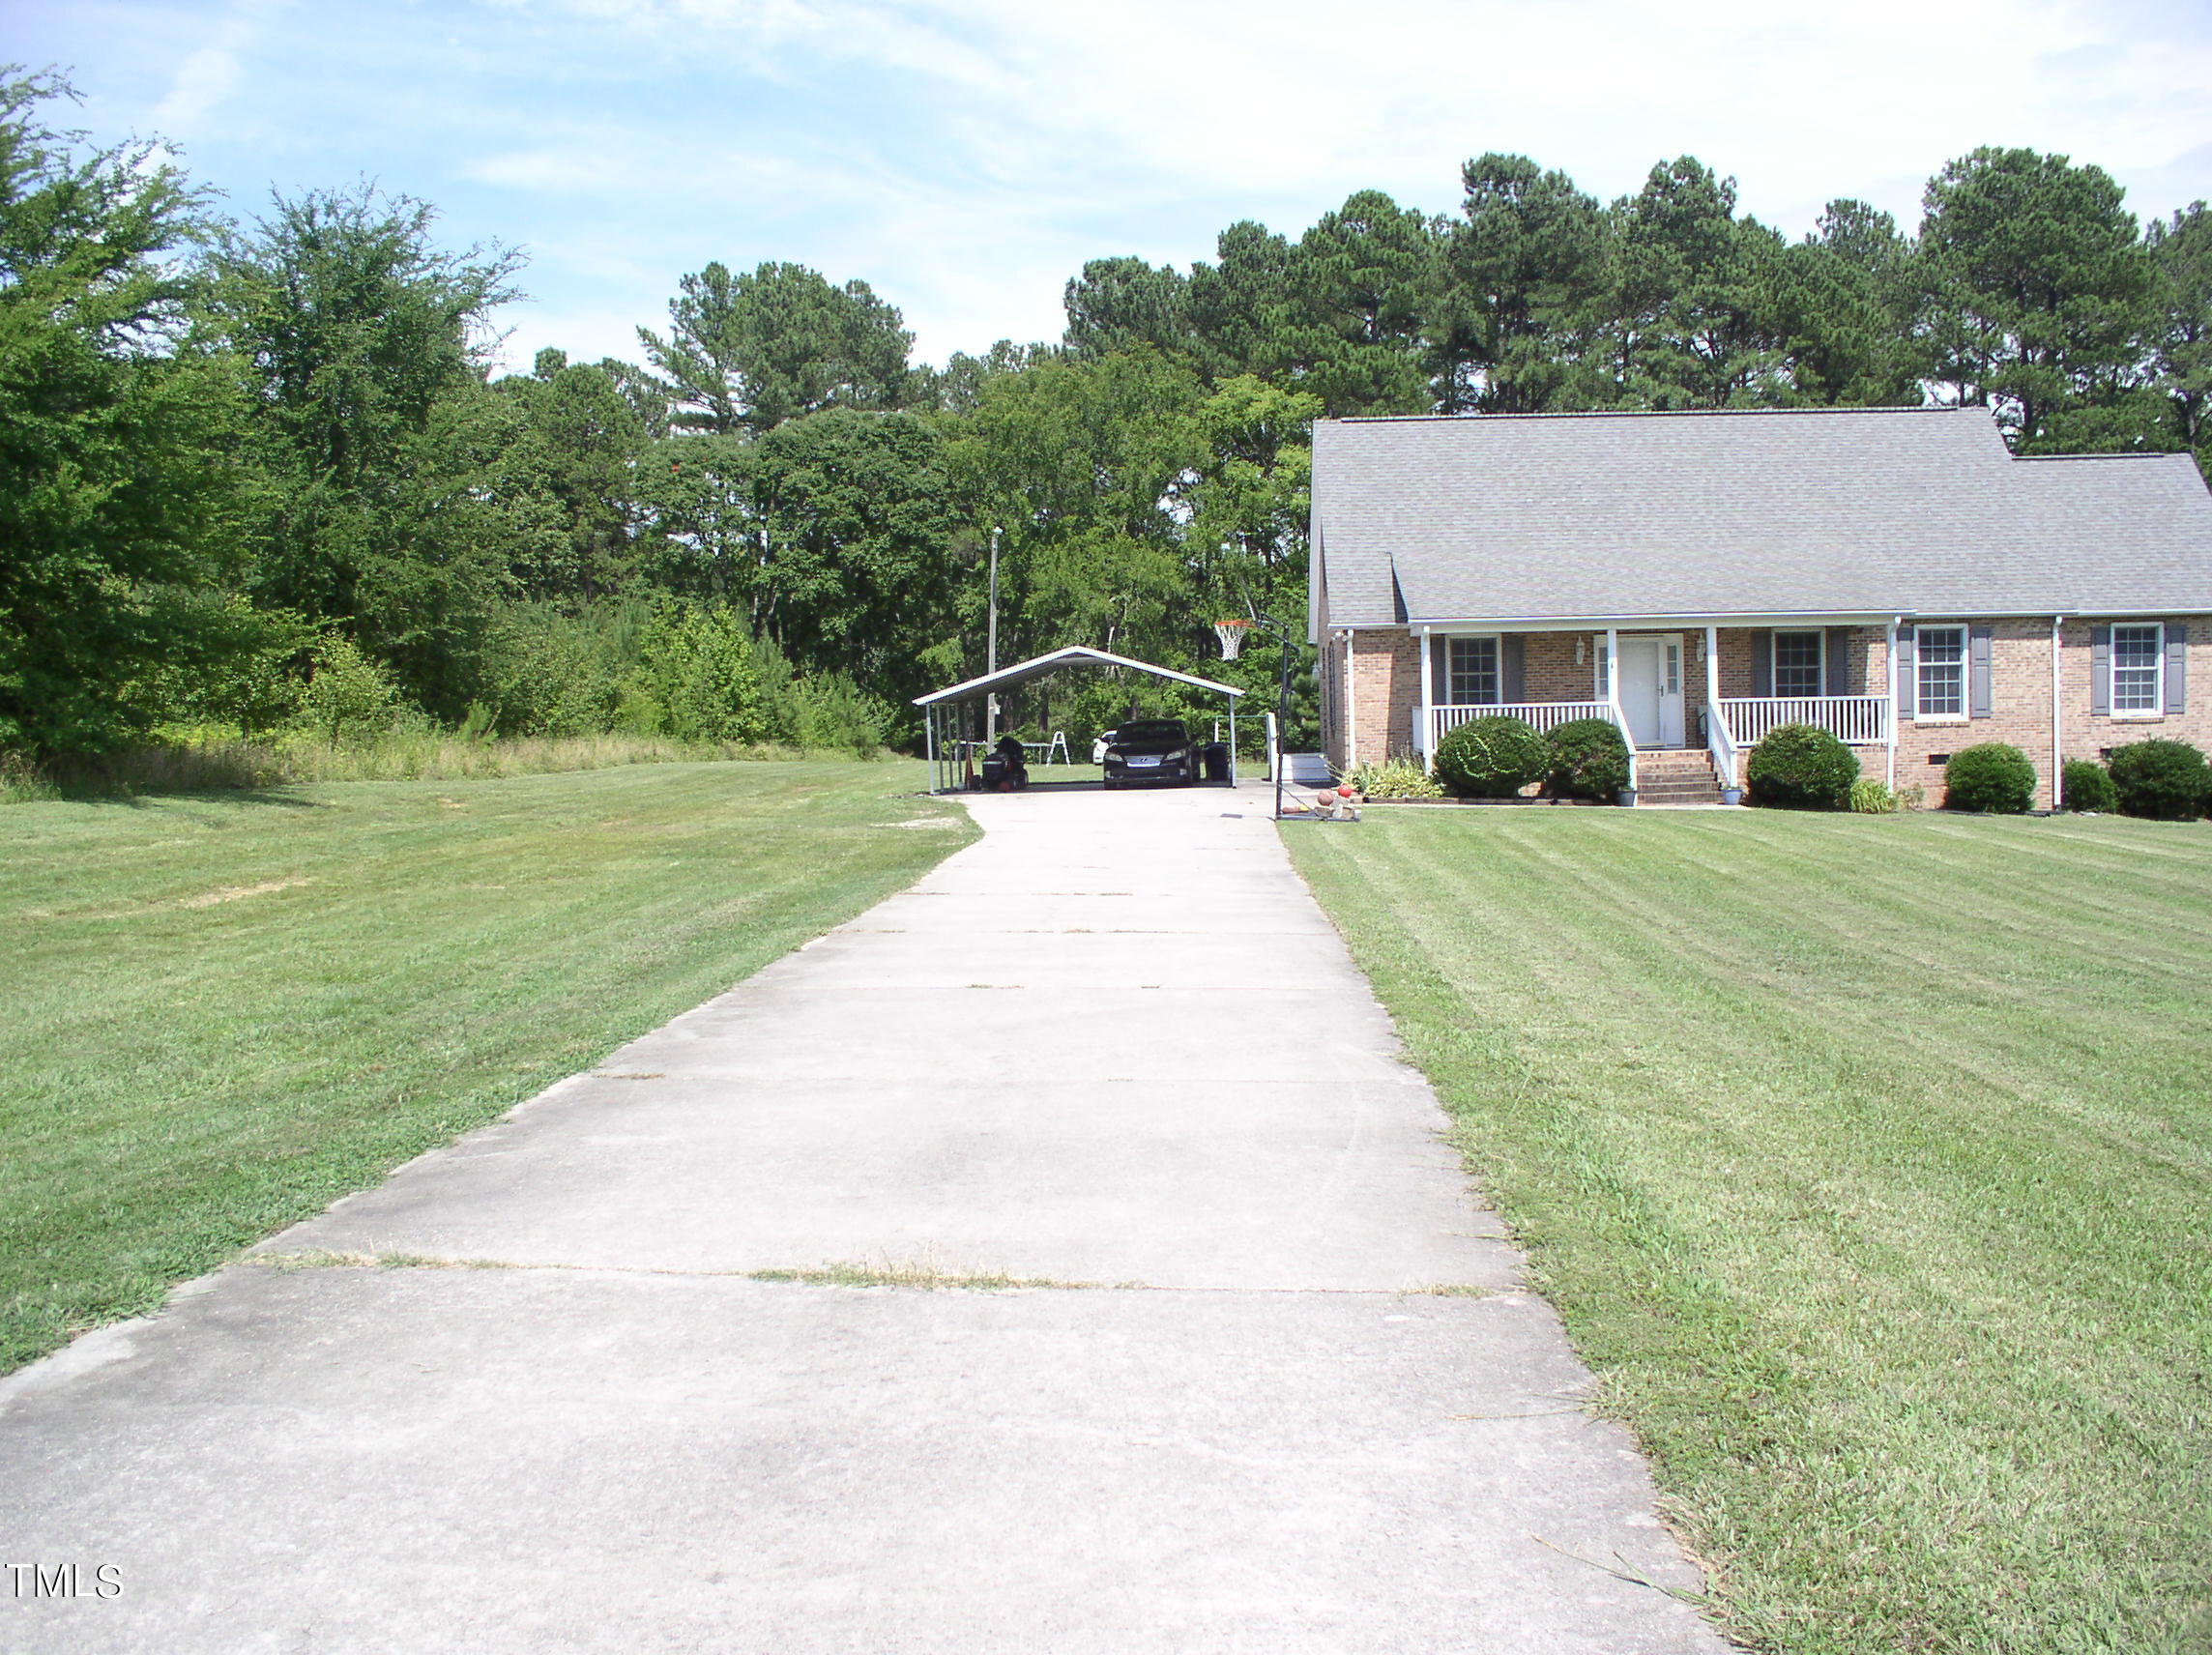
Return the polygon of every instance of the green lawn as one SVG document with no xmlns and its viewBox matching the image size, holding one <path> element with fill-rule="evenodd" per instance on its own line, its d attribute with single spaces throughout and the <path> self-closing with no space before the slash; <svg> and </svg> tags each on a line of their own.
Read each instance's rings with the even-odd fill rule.
<svg viewBox="0 0 2212 1655">
<path fill-rule="evenodd" d="M 233 796 L 0 806 L 0 1371 L 23 1363 L 92 1322 L 150 1308 L 165 1288 L 576 1070 L 908 883 L 974 833 L 957 807 L 891 796 L 921 785 L 919 764 L 671 764 L 480 781 L 343 783 Z M 917 816 L 947 826 L 899 829 Z"/>
<path fill-rule="evenodd" d="M 1376 809 L 1357 827 L 1287 825 L 1284 835 L 1454 1117 L 1458 1146 L 1532 1257 L 1539 1281 L 1603 1381 L 1602 1406 L 1642 1433 L 1681 1533 L 1716 1573 L 1721 1624 L 1756 1646 L 1792 1652 L 2212 1650 L 2212 827 L 2103 819 L 1859 818 L 1754 813 Z"/>
</svg>

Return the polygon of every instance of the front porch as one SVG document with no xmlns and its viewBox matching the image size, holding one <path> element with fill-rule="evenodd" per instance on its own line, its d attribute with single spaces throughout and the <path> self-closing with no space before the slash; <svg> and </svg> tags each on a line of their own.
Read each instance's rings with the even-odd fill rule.
<svg viewBox="0 0 2212 1655">
<path fill-rule="evenodd" d="M 1741 786 L 1743 755 L 1778 726 L 1802 723 L 1825 730 L 1852 747 L 1895 749 L 1892 647 L 1887 621 L 1848 624 L 1509 631 L 1414 629 L 1419 697 L 1408 711 L 1410 746 L 1426 758 L 1452 728 L 1486 714 L 1518 717 L 1544 733 L 1575 719 L 1603 718 L 1618 727 L 1629 746 L 1633 778 L 1644 754 L 1702 751 L 1709 757 L 1716 787 Z"/>
</svg>

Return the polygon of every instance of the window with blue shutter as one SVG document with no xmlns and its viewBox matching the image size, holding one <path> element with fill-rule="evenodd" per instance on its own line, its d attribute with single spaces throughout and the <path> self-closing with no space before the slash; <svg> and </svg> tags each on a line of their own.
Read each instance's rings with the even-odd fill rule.
<svg viewBox="0 0 2212 1655">
<path fill-rule="evenodd" d="M 2165 710 L 2163 676 L 2165 652 L 2162 626 L 2157 624 L 2114 625 L 2110 629 L 2110 710 L 2114 715 L 2156 715 Z"/>
<path fill-rule="evenodd" d="M 1959 717 L 1966 712 L 1966 628 L 1963 625 L 1920 625 L 1915 630 L 1917 664 L 1914 701 L 1916 717 Z"/>
</svg>

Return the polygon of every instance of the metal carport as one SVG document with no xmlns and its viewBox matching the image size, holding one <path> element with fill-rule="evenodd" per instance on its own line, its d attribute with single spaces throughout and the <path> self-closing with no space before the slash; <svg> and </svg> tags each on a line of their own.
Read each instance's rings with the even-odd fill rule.
<svg viewBox="0 0 2212 1655">
<path fill-rule="evenodd" d="M 962 791 L 967 777 L 957 710 L 977 700 L 1069 668 L 1122 668 L 1224 695 L 1227 700 L 1230 739 L 1230 773 L 1233 781 L 1237 773 L 1237 702 L 1243 689 L 1089 647 L 1070 646 L 913 699 L 925 713 L 925 739 L 932 793 Z"/>
</svg>

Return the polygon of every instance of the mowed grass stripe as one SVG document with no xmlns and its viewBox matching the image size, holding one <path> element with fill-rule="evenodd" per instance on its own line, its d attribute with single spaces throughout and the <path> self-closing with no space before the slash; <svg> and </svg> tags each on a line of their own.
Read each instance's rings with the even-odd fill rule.
<svg viewBox="0 0 2212 1655">
<path fill-rule="evenodd" d="M 1498 811 L 1375 812 L 1356 828 L 1289 827 L 1285 836 L 1448 1106 L 1470 1164 L 1522 1238 L 1615 1411 L 1643 1433 L 1687 1537 L 1717 1565 L 1730 1631 L 1778 1651 L 2136 1651 L 2212 1647 L 2212 828 L 2142 823 Z"/>
<path fill-rule="evenodd" d="M 974 833 L 958 809 L 893 796 L 917 784 L 918 767 L 849 764 L 667 765 L 492 780 L 327 784 L 266 795 L 9 806 L 0 812 L 0 917 L 12 940 L 0 975 L 0 1368 L 20 1364 L 89 1323 L 148 1308 L 167 1287 L 521 1100 L 908 884 Z M 918 814 L 947 818 L 945 828 L 886 830 Z"/>
</svg>

